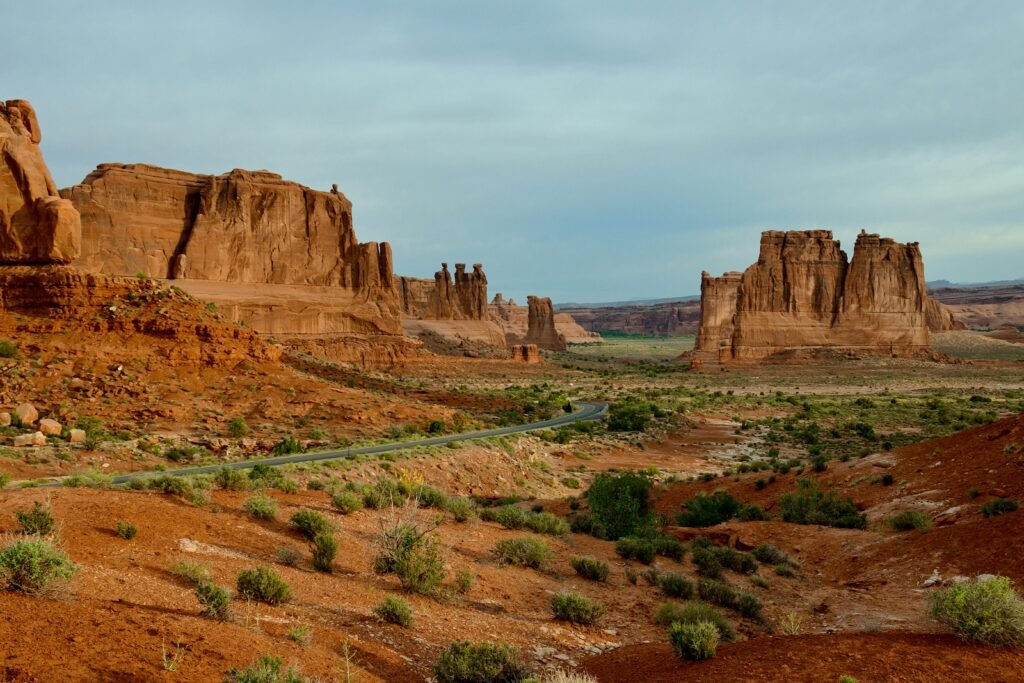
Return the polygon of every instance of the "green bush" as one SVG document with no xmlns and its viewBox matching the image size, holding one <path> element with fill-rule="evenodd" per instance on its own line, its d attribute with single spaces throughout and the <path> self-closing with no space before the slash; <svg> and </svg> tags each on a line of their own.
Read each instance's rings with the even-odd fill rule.
<svg viewBox="0 0 1024 683">
<path fill-rule="evenodd" d="M 425 594 L 432 594 L 440 587 L 445 577 L 444 563 L 437 538 L 428 531 L 420 530 L 418 526 L 412 524 L 399 522 L 391 527 L 383 529 L 378 539 L 378 553 L 374 560 L 374 571 L 379 574 L 396 573 L 404 590 Z"/>
<path fill-rule="evenodd" d="M 198 506 L 206 505 L 207 497 L 199 481 L 189 478 L 170 475 L 162 475 L 146 480 L 146 487 L 151 490 L 157 490 L 166 494 L 175 495 L 190 502 Z"/>
<path fill-rule="evenodd" d="M 466 570 L 461 570 L 456 573 L 454 582 L 456 591 L 463 595 L 468 594 L 472 587 L 474 582 L 474 575 L 470 572 Z"/>
<path fill-rule="evenodd" d="M 773 567 L 773 570 L 776 575 L 786 578 L 794 578 L 797 574 L 797 570 L 795 566 L 787 563 L 778 564 Z"/>
<path fill-rule="evenodd" d="M 680 526 L 702 528 L 716 525 L 734 518 L 742 505 L 727 492 L 719 490 L 709 495 L 702 493 L 684 503 L 686 511 L 678 514 L 675 519 Z"/>
<path fill-rule="evenodd" d="M 681 658 L 698 661 L 709 659 L 715 656 L 719 640 L 719 635 L 716 626 L 709 622 L 700 622 L 689 624 L 675 622 L 670 625 L 668 632 L 670 643 L 674 653 Z"/>
<path fill-rule="evenodd" d="M 13 540 L 0 550 L 0 585 L 9 590 L 33 594 L 42 594 L 52 591 L 63 582 L 71 579 L 78 572 L 78 567 L 59 549 L 46 539 L 39 537 Z"/>
<path fill-rule="evenodd" d="M 466 522 L 473 518 L 476 512 L 476 507 L 472 499 L 465 497 L 449 497 L 445 506 L 445 510 L 451 514 L 456 522 Z"/>
<path fill-rule="evenodd" d="M 552 611 L 556 619 L 584 625 L 591 625 L 597 622 L 605 613 L 604 607 L 600 604 L 575 593 L 561 592 L 552 596 L 551 601 Z"/>
<path fill-rule="evenodd" d="M 198 583 L 195 589 L 196 596 L 202 608 L 200 613 L 204 616 L 221 621 L 228 621 L 231 617 L 231 595 L 228 590 L 208 581 Z"/>
<path fill-rule="evenodd" d="M 663 536 L 653 538 L 655 551 L 659 556 L 663 556 L 680 562 L 685 552 L 685 547 L 675 538 L 671 536 Z"/>
<path fill-rule="evenodd" d="M 292 596 L 290 588 L 277 572 L 268 567 L 261 566 L 255 568 L 243 570 L 237 578 L 237 592 L 241 597 L 267 603 L 271 605 L 278 605 L 290 601 Z"/>
<path fill-rule="evenodd" d="M 312 679 L 302 676 L 295 667 L 283 668 L 283 659 L 270 655 L 264 655 L 255 663 L 244 669 L 231 669 L 224 683 L 314 683 Z"/>
<path fill-rule="evenodd" d="M 333 526 L 329 520 L 321 513 L 310 509 L 304 509 L 294 513 L 290 519 L 291 524 L 304 535 L 307 539 L 312 540 L 318 535 L 324 533 L 329 533 L 333 531 Z"/>
<path fill-rule="evenodd" d="M 889 524 L 891 528 L 897 531 L 907 531 L 911 530 L 928 531 L 932 526 L 932 519 L 925 513 L 920 511 L 910 510 L 906 510 L 898 513 L 889 519 Z"/>
<path fill-rule="evenodd" d="M 693 597 L 695 590 L 693 582 L 680 573 L 674 572 L 666 572 L 659 575 L 659 585 L 664 595 L 675 598 L 686 599 Z"/>
<path fill-rule="evenodd" d="M 278 562 L 287 566 L 296 566 L 301 559 L 300 553 L 294 548 L 286 546 L 283 546 L 276 549 L 276 553 L 275 554 Z"/>
<path fill-rule="evenodd" d="M 562 518 L 548 512 L 541 512 L 537 513 L 531 513 L 528 517 L 526 523 L 526 527 L 532 531 L 547 535 L 553 535 L 557 536 L 566 535 L 570 532 L 569 524 Z"/>
<path fill-rule="evenodd" d="M 615 544 L 616 553 L 621 557 L 625 559 L 633 559 L 645 564 L 652 564 L 656 555 L 656 547 L 652 539 L 632 536 L 626 536 L 618 539 Z"/>
<path fill-rule="evenodd" d="M 597 476 L 585 494 L 595 523 L 603 529 L 608 540 L 616 540 L 624 536 L 635 535 L 649 531 L 653 526 L 654 518 L 649 499 L 651 487 L 650 479 L 638 473 L 624 473 L 616 475 L 602 473 Z"/>
<path fill-rule="evenodd" d="M 340 491 L 331 496 L 332 506 L 343 514 L 350 514 L 363 508 L 363 499 L 352 491 Z"/>
<path fill-rule="evenodd" d="M 681 606 L 675 603 L 665 602 L 660 605 L 654 616 L 654 620 L 657 624 L 667 627 L 673 623 L 693 624 L 703 622 L 713 623 L 718 631 L 721 641 L 731 641 L 735 639 L 736 633 L 722 613 L 707 603 L 699 601 L 687 601 Z"/>
<path fill-rule="evenodd" d="M 513 529 L 517 530 L 525 528 L 530 513 L 522 508 L 514 505 L 502 505 L 504 506 L 489 508 L 484 508 L 481 512 L 480 516 L 482 520 L 495 522 L 508 529 Z"/>
<path fill-rule="evenodd" d="M 851 498 L 841 498 L 833 491 L 823 491 L 816 481 L 803 479 L 798 482 L 798 488 L 796 492 L 784 494 L 778 499 L 784 521 L 801 524 L 813 524 L 843 528 L 864 529 L 867 524 L 866 516 L 860 513 Z"/>
<path fill-rule="evenodd" d="M 553 553 L 548 545 L 540 539 L 529 537 L 522 537 L 514 539 L 504 539 L 497 542 L 493 549 L 493 553 L 500 563 L 524 566 L 536 569 L 543 569 L 547 567 L 553 557 Z"/>
<path fill-rule="evenodd" d="M 774 545 L 767 544 L 763 544 L 756 547 L 751 553 L 757 561 L 766 564 L 779 564 L 790 563 L 790 558 L 784 552 Z"/>
<path fill-rule="evenodd" d="M 23 533 L 27 534 L 44 536 L 50 534 L 54 529 L 56 522 L 49 503 L 44 504 L 39 501 L 35 501 L 31 509 L 19 509 L 15 511 L 15 517 L 22 527 Z"/>
<path fill-rule="evenodd" d="M 261 463 L 257 463 L 248 471 L 248 476 L 253 487 L 262 488 L 271 488 L 278 487 L 284 479 L 284 474 L 278 469 Z"/>
<path fill-rule="evenodd" d="M 623 401 L 612 403 L 608 409 L 607 427 L 611 431 L 642 431 L 646 429 L 652 417 L 656 416 L 659 412 L 655 405 L 645 401 L 634 399 L 628 399 Z"/>
<path fill-rule="evenodd" d="M 973 640 L 992 645 L 1016 647 L 1024 647 L 1024 601 L 1014 589 L 1012 582 L 1007 577 L 994 577 L 951 586 L 947 589 L 937 591 L 930 596 L 929 615 L 967 640 Z"/>
<path fill-rule="evenodd" d="M 721 576 L 723 569 L 729 569 L 738 573 L 751 574 L 757 570 L 757 563 L 754 558 L 749 555 L 725 546 L 713 545 L 702 545 L 694 544 L 692 551 L 692 558 L 694 563 L 698 568 L 698 572 L 710 578 L 717 578 Z"/>
<path fill-rule="evenodd" d="M 709 603 L 730 609 L 732 609 L 736 606 L 738 599 L 737 593 L 731 586 L 726 583 L 712 579 L 699 579 L 697 586 L 697 591 L 700 598 Z"/>
<path fill-rule="evenodd" d="M 256 493 L 248 498 L 243 505 L 243 509 L 253 517 L 261 520 L 268 521 L 276 519 L 278 512 L 278 506 L 275 499 L 263 493 Z"/>
<path fill-rule="evenodd" d="M 996 498 L 989 501 L 982 506 L 982 511 L 985 517 L 992 517 L 1015 511 L 1019 508 L 1019 503 L 1015 500 L 1004 498 Z"/>
<path fill-rule="evenodd" d="M 754 504 L 746 504 L 741 506 L 736 515 L 736 519 L 743 521 L 767 521 L 772 517 L 761 506 Z"/>
<path fill-rule="evenodd" d="M 384 621 L 406 627 L 411 627 L 413 619 L 413 613 L 412 609 L 408 603 L 400 597 L 393 595 L 389 595 L 380 603 L 374 607 L 373 613 Z"/>
<path fill-rule="evenodd" d="M 17 345 L 11 341 L 5 340 L 0 342 L 0 358 L 15 358 L 18 356 L 19 352 Z"/>
<path fill-rule="evenodd" d="M 311 553 L 312 565 L 315 570 L 326 573 L 331 573 L 334 560 L 336 556 L 338 548 L 338 543 L 330 533 L 320 533 L 315 536 L 312 542 L 312 548 Z"/>
<path fill-rule="evenodd" d="M 272 455 L 279 456 L 300 452 L 302 448 L 301 444 L 293 437 L 287 437 L 274 445 L 271 451 Z"/>
<path fill-rule="evenodd" d="M 585 578 L 595 581 L 603 582 L 607 580 L 609 572 L 609 567 L 607 562 L 591 557 L 574 556 L 570 558 L 570 564 L 577 574 Z"/>
<path fill-rule="evenodd" d="M 127 540 L 132 540 L 137 534 L 138 530 L 135 525 L 124 521 L 119 521 L 116 523 L 115 532 L 121 538 Z"/>
<path fill-rule="evenodd" d="M 250 480 L 246 473 L 239 469 L 235 468 L 230 468 L 225 466 L 220 468 L 214 476 L 214 483 L 220 488 L 225 490 L 244 491 L 250 489 Z"/>
<path fill-rule="evenodd" d="M 211 577 L 209 570 L 204 566 L 195 562 L 180 562 L 173 565 L 169 568 L 170 573 L 186 582 L 195 586 L 201 583 L 209 581 Z"/>
<path fill-rule="evenodd" d="M 243 417 L 239 416 L 231 419 L 228 424 L 228 429 L 230 437 L 239 438 L 246 436 L 249 432 L 249 428 L 246 421 Z"/>
<path fill-rule="evenodd" d="M 437 683 L 514 683 L 525 682 L 531 674 L 529 667 L 521 661 L 516 652 L 506 644 L 482 643 L 472 643 L 468 641 L 454 641 L 442 652 L 432 668 Z"/>
</svg>

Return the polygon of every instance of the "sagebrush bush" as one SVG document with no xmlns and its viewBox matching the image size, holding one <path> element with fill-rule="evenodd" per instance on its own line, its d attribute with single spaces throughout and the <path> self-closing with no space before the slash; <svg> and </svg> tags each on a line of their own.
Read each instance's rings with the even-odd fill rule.
<svg viewBox="0 0 1024 683">
<path fill-rule="evenodd" d="M 243 570 L 237 578 L 237 592 L 241 597 L 267 603 L 271 605 L 277 605 L 289 602 L 292 596 L 291 590 L 287 583 L 281 578 L 279 574 L 269 567 L 261 566 L 255 568 Z"/>
<path fill-rule="evenodd" d="M 428 529 L 421 529 L 413 523 L 398 522 L 388 527 L 382 527 L 377 543 L 378 551 L 374 561 L 374 571 L 379 574 L 396 573 L 404 590 L 430 595 L 439 589 L 445 578 L 446 574 L 439 541 Z"/>
<path fill-rule="evenodd" d="M 188 583 L 194 585 L 209 581 L 211 577 L 209 569 L 199 563 L 187 561 L 176 563 L 169 568 L 170 573 Z"/>
<path fill-rule="evenodd" d="M 654 621 L 661 626 L 667 627 L 674 622 L 686 624 L 693 624 L 701 622 L 708 622 L 714 624 L 722 641 L 731 641 L 735 639 L 736 633 L 723 614 L 707 603 L 700 601 L 688 601 L 680 605 L 670 602 L 661 603 L 654 616 Z"/>
<path fill-rule="evenodd" d="M 526 527 L 532 531 L 543 534 L 556 536 L 567 535 L 570 531 L 569 524 L 563 519 L 549 512 L 540 512 L 529 515 L 526 521 Z"/>
<path fill-rule="evenodd" d="M 311 555 L 312 566 L 317 571 L 327 573 L 331 573 L 333 569 L 333 562 L 338 550 L 338 544 L 334 537 L 328 533 L 320 533 L 315 536 L 312 542 Z"/>
<path fill-rule="evenodd" d="M 889 519 L 889 524 L 891 528 L 897 531 L 906 531 L 913 530 L 926 531 L 930 529 L 932 525 L 932 519 L 925 513 L 920 511 L 910 510 L 906 510 L 898 513 Z"/>
<path fill-rule="evenodd" d="M 757 569 L 757 561 L 748 554 L 740 552 L 726 546 L 701 544 L 694 544 L 692 551 L 692 560 L 702 575 L 711 578 L 719 578 L 724 568 L 743 574 L 753 574 Z"/>
<path fill-rule="evenodd" d="M 406 627 L 411 627 L 413 619 L 413 611 L 409 604 L 403 599 L 394 595 L 387 595 L 383 601 L 374 607 L 373 613 L 384 621 Z"/>
<path fill-rule="evenodd" d="M 622 537 L 648 532 L 654 525 L 654 515 L 650 505 L 651 480 L 642 474 L 634 473 L 624 473 L 616 475 L 602 473 L 597 476 L 585 494 L 595 525 L 599 527 L 610 541 Z"/>
<path fill-rule="evenodd" d="M 1020 507 L 1016 500 L 1005 498 L 996 498 L 985 503 L 982 507 L 982 511 L 985 517 L 993 517 L 1015 511 Z"/>
<path fill-rule="evenodd" d="M 599 603 L 578 594 L 569 592 L 560 592 L 551 597 L 551 609 L 556 619 L 584 625 L 592 625 L 602 618 L 605 612 L 604 607 Z"/>
<path fill-rule="evenodd" d="M 676 572 L 664 572 L 659 577 L 659 585 L 664 595 L 682 599 L 689 599 L 695 594 L 695 588 L 693 582 L 683 575 Z"/>
<path fill-rule="evenodd" d="M 333 531 L 333 526 L 329 520 L 321 513 L 317 511 L 308 509 L 304 509 L 294 513 L 290 519 L 291 524 L 305 536 L 308 540 L 312 540 L 318 535 L 324 533 L 329 533 Z"/>
<path fill-rule="evenodd" d="M 715 656 L 719 640 L 718 630 L 713 623 L 703 621 L 690 624 L 675 622 L 670 625 L 668 633 L 671 646 L 675 654 L 682 658 L 698 661 L 709 659 Z"/>
<path fill-rule="evenodd" d="M 530 514 L 527 510 L 514 505 L 504 505 L 502 506 L 485 508 L 481 511 L 480 516 L 482 520 L 495 522 L 506 528 L 518 530 L 525 528 L 527 520 Z"/>
<path fill-rule="evenodd" d="M 677 561 L 681 561 L 685 553 L 685 546 L 675 538 L 671 536 L 664 535 L 653 538 L 655 550 L 657 555 L 666 557 Z"/>
<path fill-rule="evenodd" d="M 466 570 L 461 570 L 455 574 L 454 584 L 455 590 L 462 595 L 468 594 L 472 587 L 475 579 L 474 575 L 470 572 Z"/>
<path fill-rule="evenodd" d="M 198 583 L 195 589 L 196 596 L 201 606 L 201 615 L 221 621 L 228 621 L 231 617 L 231 593 L 226 589 L 208 581 Z"/>
<path fill-rule="evenodd" d="M 272 497 L 262 493 L 257 493 L 247 498 L 243 505 L 243 509 L 253 517 L 261 520 L 268 521 L 276 519 L 278 512 L 278 506 L 276 500 Z"/>
<path fill-rule="evenodd" d="M 362 509 L 364 506 L 362 497 L 351 491 L 340 491 L 331 496 L 332 506 L 343 514 L 350 514 Z"/>
<path fill-rule="evenodd" d="M 476 507 L 472 499 L 465 497 L 449 497 L 445 506 L 445 510 L 451 514 L 456 522 L 464 522 L 468 521 L 474 517 L 476 513 Z"/>
<path fill-rule="evenodd" d="M 767 544 L 763 544 L 756 547 L 752 552 L 752 554 L 756 560 L 762 563 L 771 565 L 787 563 L 791 561 L 784 552 L 774 545 Z"/>
<path fill-rule="evenodd" d="M 244 417 L 238 416 L 231 419 L 228 424 L 228 430 L 230 437 L 239 438 L 246 436 L 249 432 L 249 428 Z"/>
<path fill-rule="evenodd" d="M 15 511 L 15 516 L 25 534 L 45 536 L 52 532 L 56 524 L 51 507 L 49 503 L 44 504 L 39 501 L 35 501 L 30 509 L 19 509 Z"/>
<path fill-rule="evenodd" d="M 239 469 L 224 466 L 219 469 L 214 477 L 215 484 L 220 488 L 225 490 L 240 491 L 244 491 L 250 489 L 251 481 L 246 473 Z"/>
<path fill-rule="evenodd" d="M 115 528 L 115 532 L 118 537 L 127 540 L 132 540 L 137 534 L 138 530 L 135 525 L 124 521 L 117 521 Z"/>
<path fill-rule="evenodd" d="M 1011 581 L 1005 577 L 990 577 L 952 586 L 947 589 L 935 591 L 930 597 L 929 615 L 964 638 L 992 645 L 1016 647 L 1024 647 L 1024 601 L 1015 590 Z"/>
<path fill-rule="evenodd" d="M 833 491 L 823 491 L 816 481 L 808 479 L 801 479 L 795 492 L 783 494 L 778 500 L 784 521 L 801 524 L 813 524 L 843 528 L 864 529 L 867 525 L 866 516 L 859 512 L 854 502 L 849 497 L 843 498 Z"/>
<path fill-rule="evenodd" d="M 244 669 L 230 669 L 224 683 L 314 683 L 313 679 L 301 676 L 298 669 L 292 667 L 284 668 L 283 659 L 270 655 L 264 655 L 255 663 Z"/>
<path fill-rule="evenodd" d="M 64 552 L 42 537 L 18 538 L 7 543 L 0 551 L 0 585 L 9 590 L 32 594 L 43 594 L 55 591 L 65 582 L 71 579 L 78 572 L 78 566 L 73 563 Z"/>
<path fill-rule="evenodd" d="M 696 497 L 685 502 L 685 511 L 677 514 L 676 521 L 680 526 L 691 527 L 709 527 L 731 519 L 735 516 L 740 509 L 741 504 L 730 494 L 719 489 L 710 495 L 699 493 Z"/>
<path fill-rule="evenodd" d="M 299 551 L 292 547 L 287 546 L 277 547 L 275 554 L 278 561 L 287 566 L 296 566 L 301 559 L 301 555 Z"/>
<path fill-rule="evenodd" d="M 607 562 L 591 557 L 574 556 L 570 558 L 570 564 L 577 574 L 591 580 L 596 581 L 603 582 L 607 580 L 609 572 L 609 567 Z"/>
<path fill-rule="evenodd" d="M 508 564 L 524 566 L 536 569 L 543 569 L 547 567 L 554 554 L 548 545 L 540 539 L 529 537 L 522 537 L 513 539 L 504 539 L 497 542 L 493 549 L 493 553 L 499 562 L 503 564 Z"/>
<path fill-rule="evenodd" d="M 467 641 L 453 641 L 442 653 L 433 666 L 433 673 L 438 683 L 517 683 L 528 680 L 531 670 L 508 644 L 496 644 L 488 642 L 474 643 Z"/>
<path fill-rule="evenodd" d="M 624 559 L 633 559 L 645 564 L 651 564 L 654 560 L 657 549 L 652 539 L 632 536 L 619 537 L 615 544 L 615 549 L 617 554 Z"/>
</svg>

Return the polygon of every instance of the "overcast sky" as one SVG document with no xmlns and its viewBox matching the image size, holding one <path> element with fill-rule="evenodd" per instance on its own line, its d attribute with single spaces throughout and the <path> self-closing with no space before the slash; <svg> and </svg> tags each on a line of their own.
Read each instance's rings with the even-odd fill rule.
<svg viewBox="0 0 1024 683">
<path fill-rule="evenodd" d="M 59 186 L 75 184 L 101 161 L 142 162 L 205 173 L 262 167 L 318 189 L 337 183 L 353 202 L 359 240 L 391 241 L 399 273 L 429 277 L 441 262 L 484 262 L 492 293 L 549 295 L 557 301 L 599 301 L 695 294 L 702 272 L 742 269 L 755 260 L 760 230 L 831 228 L 849 250 L 859 228 L 922 244 L 928 279 L 975 281 L 1024 277 L 1024 3 L 1018 1 L 744 2 L 480 2 L 95 2 L 20 2 L 4 7 L 0 62 L 0 99 L 29 98 L 40 116 L 45 157 Z"/>
</svg>

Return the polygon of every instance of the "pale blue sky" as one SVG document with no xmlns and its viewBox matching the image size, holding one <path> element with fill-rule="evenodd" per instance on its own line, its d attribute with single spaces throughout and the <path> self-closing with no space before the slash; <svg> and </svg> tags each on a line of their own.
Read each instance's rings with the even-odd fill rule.
<svg viewBox="0 0 1024 683">
<path fill-rule="evenodd" d="M 216 174 L 235 167 L 268 169 L 323 190 L 336 181 L 354 203 L 358 238 L 391 241 L 400 273 L 429 277 L 441 261 L 484 262 L 493 293 L 550 295 L 557 301 L 597 301 L 693 294 L 702 271 L 740 270 L 755 259 L 761 229 L 831 227 L 847 247 L 861 227 L 922 245 L 928 278 L 973 281 L 1024 277 L 1024 2 L 826 2 L 426 2 L 321 3 L 151 2 L 20 2 L 4 8 L 4 39 L 0 43 L 0 98 L 29 98 L 42 120 L 44 154 L 59 185 L 75 184 L 101 161 L 141 162 Z"/>
</svg>

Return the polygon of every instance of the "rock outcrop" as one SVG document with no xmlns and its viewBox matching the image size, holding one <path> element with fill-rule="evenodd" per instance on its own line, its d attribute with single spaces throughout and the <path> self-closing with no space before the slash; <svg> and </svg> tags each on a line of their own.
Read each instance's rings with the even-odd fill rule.
<svg viewBox="0 0 1024 683">
<path fill-rule="evenodd" d="M 535 344 L 518 344 L 512 346 L 511 353 L 512 360 L 523 363 L 532 364 L 541 363 L 543 359 L 538 348 Z"/>
<path fill-rule="evenodd" d="M 530 317 L 528 308 L 517 305 L 514 299 L 505 300 L 501 293 L 496 294 L 489 307 L 491 319 L 501 326 L 510 345 L 525 342 L 529 333 Z M 561 336 L 566 343 L 601 343 L 602 339 L 599 334 L 584 329 L 570 313 L 554 313 L 554 322 L 556 334 Z"/>
<path fill-rule="evenodd" d="M 102 164 L 80 184 L 61 192 L 82 214 L 83 249 L 76 265 L 88 271 L 119 275 L 142 275 L 173 280 L 176 285 L 259 332 L 297 348 L 329 350 L 330 358 L 362 364 L 388 363 L 408 353 L 414 345 L 403 341 L 400 304 L 394 281 L 390 246 L 386 243 L 357 243 L 353 226 L 351 202 L 335 187 L 328 192 L 314 190 L 265 171 L 235 170 L 218 176 L 200 175 L 140 164 Z M 381 354 L 367 353 L 376 345 Z"/>
<path fill-rule="evenodd" d="M 926 316 L 928 328 L 932 332 L 939 332 L 961 330 L 967 330 L 967 325 L 954 317 L 953 311 L 948 306 L 934 298 L 929 297 L 926 302 Z"/>
<path fill-rule="evenodd" d="M 10 100 L 0 103 L 0 263 L 67 263 L 79 256 L 81 229 L 79 215 L 70 202 L 62 199 L 44 161 L 40 148 L 41 132 L 34 110 L 26 100 Z"/>
<path fill-rule="evenodd" d="M 535 344 L 539 349 L 559 351 L 564 350 L 568 347 L 565 338 L 556 330 L 553 307 L 550 297 L 539 297 L 531 295 L 528 299 L 528 324 L 527 333 L 522 343 L 529 344 Z"/>
<path fill-rule="evenodd" d="M 904 244 L 863 232 L 858 236 L 851 262 L 830 231 L 770 231 L 762 233 L 759 260 L 740 275 L 733 272 L 719 278 L 702 275 L 702 318 L 694 353 L 696 362 L 751 362 L 766 359 L 814 354 L 825 350 L 850 354 L 888 354 L 906 356 L 929 352 L 928 299 L 925 288 L 923 263 L 917 243 Z"/>
</svg>

